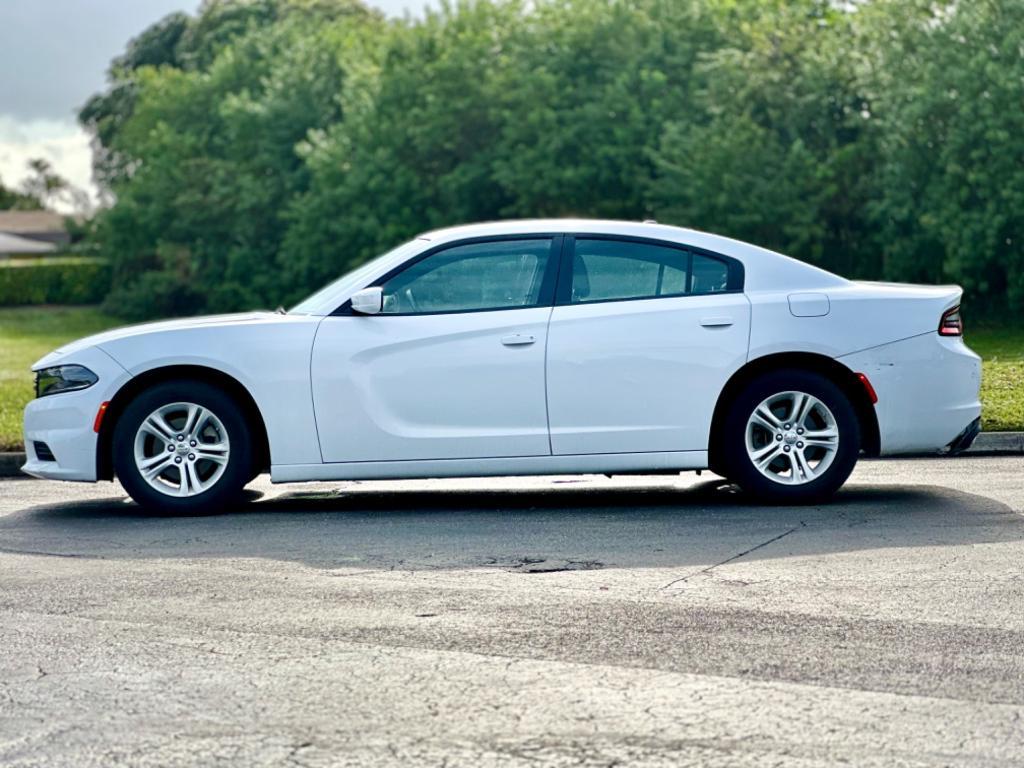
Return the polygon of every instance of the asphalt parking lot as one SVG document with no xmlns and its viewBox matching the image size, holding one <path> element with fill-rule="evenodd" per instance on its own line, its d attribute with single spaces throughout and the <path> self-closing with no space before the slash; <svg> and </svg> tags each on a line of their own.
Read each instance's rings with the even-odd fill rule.
<svg viewBox="0 0 1024 768">
<path fill-rule="evenodd" d="M 820 508 L 767 508 L 748 504 L 713 476 L 672 478 L 579 478 L 274 486 L 258 480 L 251 502 L 227 515 L 167 520 L 143 515 L 112 485 L 78 486 L 19 480 L 0 482 L 0 764 L 7 766 L 217 765 L 586 766 L 1024 765 L 1024 457 L 863 462 L 834 503 Z"/>
</svg>

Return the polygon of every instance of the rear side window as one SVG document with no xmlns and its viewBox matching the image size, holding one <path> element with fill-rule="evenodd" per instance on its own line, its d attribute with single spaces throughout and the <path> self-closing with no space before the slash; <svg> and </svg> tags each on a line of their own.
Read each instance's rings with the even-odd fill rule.
<svg viewBox="0 0 1024 768">
<path fill-rule="evenodd" d="M 729 290 L 729 266 L 725 261 L 709 256 L 692 253 L 685 249 L 633 241 L 576 238 L 574 246 L 570 299 L 571 303 L 632 299 L 639 299 L 723 292 Z"/>
</svg>

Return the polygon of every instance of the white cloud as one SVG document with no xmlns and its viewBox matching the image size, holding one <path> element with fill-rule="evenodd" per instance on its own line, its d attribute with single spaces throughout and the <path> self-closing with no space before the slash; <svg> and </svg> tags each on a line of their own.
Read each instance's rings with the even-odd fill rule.
<svg viewBox="0 0 1024 768">
<path fill-rule="evenodd" d="M 88 135 L 72 120 L 17 120 L 8 116 L 0 115 L 0 178 L 7 187 L 17 187 L 30 173 L 28 161 L 35 158 L 45 158 L 57 173 L 76 187 L 85 191 L 94 205 L 97 199 L 97 191 L 92 181 L 92 156 Z"/>
</svg>

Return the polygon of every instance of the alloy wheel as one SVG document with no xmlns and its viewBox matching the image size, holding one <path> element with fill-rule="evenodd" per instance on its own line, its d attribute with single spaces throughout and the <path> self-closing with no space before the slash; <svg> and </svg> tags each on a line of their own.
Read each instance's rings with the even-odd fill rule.
<svg viewBox="0 0 1024 768">
<path fill-rule="evenodd" d="M 788 485 L 803 485 L 821 477 L 833 463 L 838 451 L 840 436 L 835 416 L 825 403 L 813 396 L 800 391 L 788 391 L 775 394 L 763 400 L 749 416 L 745 430 L 747 454 L 755 468 L 764 476 L 777 483 Z"/>
<path fill-rule="evenodd" d="M 228 434 L 221 420 L 209 409 L 193 403 L 177 402 L 156 408 L 138 427 L 134 442 L 134 456 L 136 468 L 147 484 L 158 491 L 169 496 L 186 497 L 194 496 L 210 489 L 223 475 L 229 461 L 230 445 Z"/>
</svg>

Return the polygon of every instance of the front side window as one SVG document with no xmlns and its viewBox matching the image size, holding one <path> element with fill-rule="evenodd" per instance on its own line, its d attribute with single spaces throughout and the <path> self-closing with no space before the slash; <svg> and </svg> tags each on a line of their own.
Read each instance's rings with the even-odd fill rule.
<svg viewBox="0 0 1024 768">
<path fill-rule="evenodd" d="M 713 293 L 728 290 L 729 273 L 727 264 L 720 259 L 691 253 L 685 249 L 631 241 L 576 238 L 574 247 L 572 277 L 571 302 L 576 303 L 628 299 L 639 299 Z"/>
<path fill-rule="evenodd" d="M 530 307 L 540 304 L 543 284 L 552 248 L 552 238 L 492 241 L 455 246 L 432 254 L 416 262 L 383 283 L 383 314 L 419 314 Z"/>
</svg>

